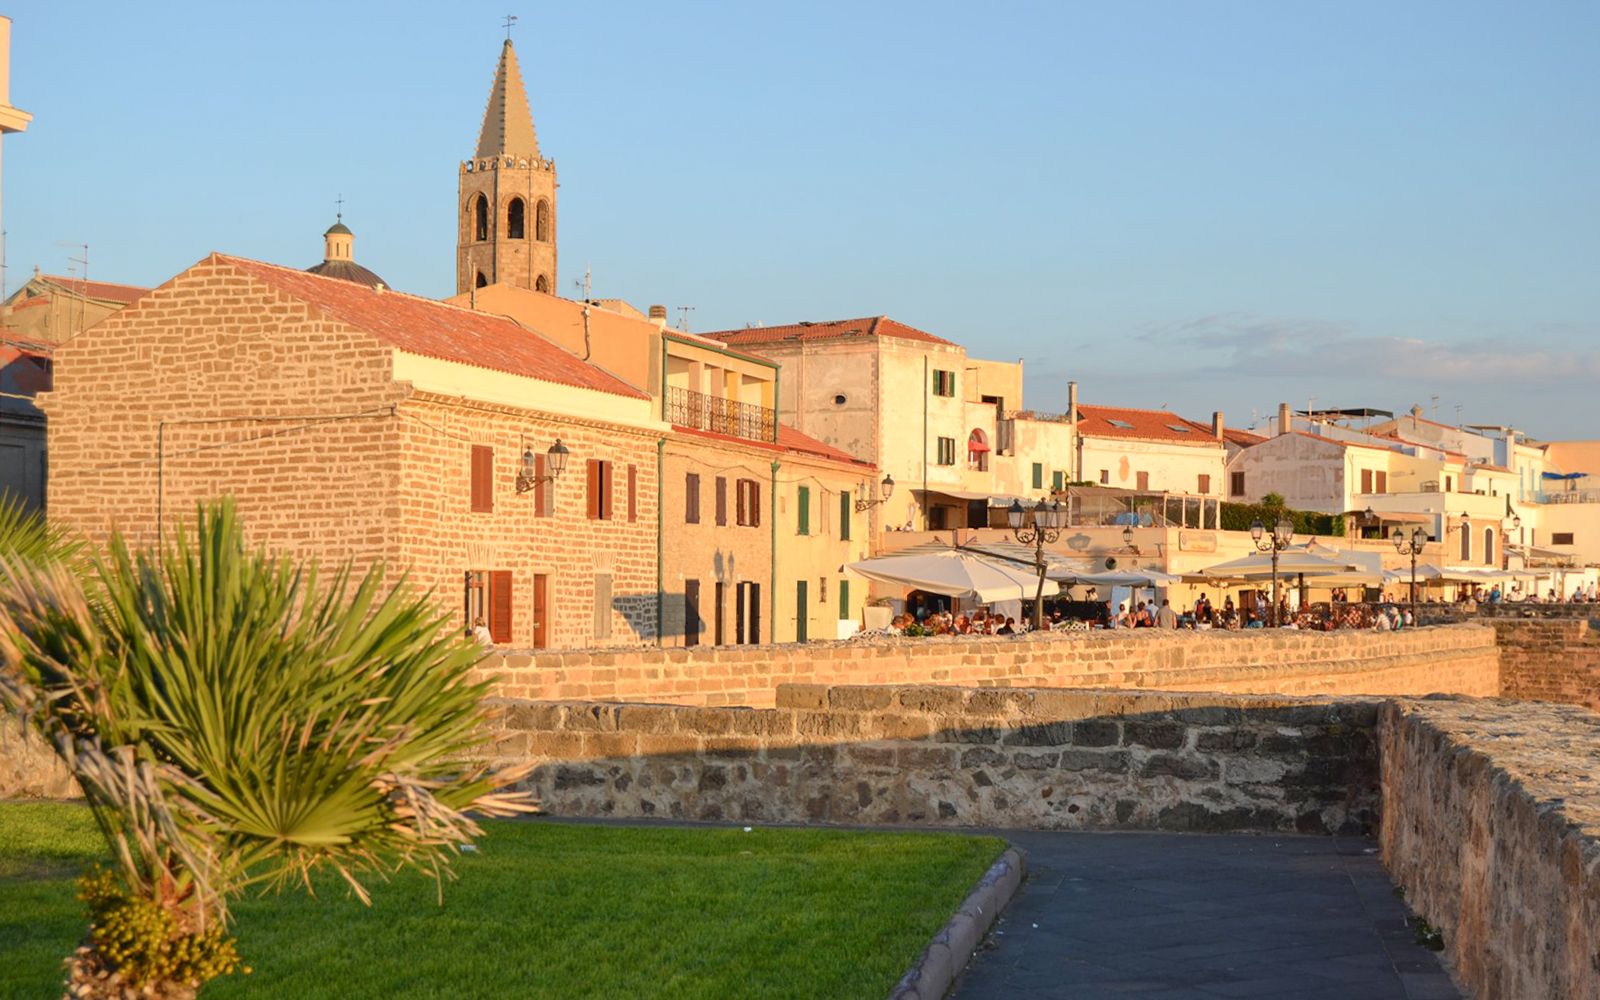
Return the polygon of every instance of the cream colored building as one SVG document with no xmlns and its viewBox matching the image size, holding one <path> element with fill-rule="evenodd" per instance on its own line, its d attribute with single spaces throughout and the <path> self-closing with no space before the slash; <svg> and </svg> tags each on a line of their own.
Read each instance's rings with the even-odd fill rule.
<svg viewBox="0 0 1600 1000">
<path fill-rule="evenodd" d="M 784 421 L 804 433 L 872 463 L 896 484 L 888 501 L 871 509 L 874 531 L 988 525 L 1012 497 L 1040 497 L 1066 484 L 1074 450 L 1070 420 L 1023 409 L 1023 363 L 974 359 L 958 344 L 883 316 L 858 319 L 723 331 L 706 334 L 738 349 L 757 353 L 782 365 L 778 406 Z M 880 499 L 881 485 L 869 483 L 870 500 Z"/>
<path fill-rule="evenodd" d="M 1078 481 L 1125 490 L 1211 498 L 1221 497 L 1227 454 L 1221 413 L 1216 413 L 1210 426 L 1167 412 L 1077 403 L 1074 397 L 1078 451 Z"/>
</svg>

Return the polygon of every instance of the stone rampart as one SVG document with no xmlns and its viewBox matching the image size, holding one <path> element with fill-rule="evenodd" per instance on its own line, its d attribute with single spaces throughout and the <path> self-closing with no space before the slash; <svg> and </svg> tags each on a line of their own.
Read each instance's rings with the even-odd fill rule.
<svg viewBox="0 0 1600 1000">
<path fill-rule="evenodd" d="M 537 764 L 529 783 L 547 811 L 557 815 L 828 823 L 1181 830 L 1258 830 L 1349 833 L 1368 830 L 1377 818 L 1376 699 L 1289 699 L 1248 696 L 943 687 L 786 685 L 779 688 L 776 708 L 764 709 L 575 702 L 506 704 L 501 755 Z"/>
<path fill-rule="evenodd" d="M 1149 630 L 1008 637 L 890 639 L 766 646 L 706 646 L 684 649 L 593 650 L 495 654 L 480 668 L 499 682 L 495 693 L 505 698 L 539 700 L 642 701 L 685 704 L 771 706 L 775 690 L 782 683 L 857 684 L 947 684 L 961 686 L 1104 688 L 1305 695 L 1415 695 L 1442 692 L 1484 696 L 1499 694 L 1499 658 L 1491 628 L 1468 624 L 1388 633 L 1271 630 L 1184 632 Z"/>
<path fill-rule="evenodd" d="M 1473 995 L 1488 998 L 1600 998 L 1600 773 L 1600 715 L 1573 706 L 1446 699 L 1387 703 L 1379 728 L 1383 797 L 1381 839 L 1384 861 L 1412 908 L 1441 930 L 1458 976 Z"/>
<path fill-rule="evenodd" d="M 1600 711 L 1600 634 L 1585 617 L 1525 619 L 1497 619 L 1493 623 L 1500 649 L 1501 665 L 1501 695 L 1509 698 L 1577 704 Z"/>
</svg>

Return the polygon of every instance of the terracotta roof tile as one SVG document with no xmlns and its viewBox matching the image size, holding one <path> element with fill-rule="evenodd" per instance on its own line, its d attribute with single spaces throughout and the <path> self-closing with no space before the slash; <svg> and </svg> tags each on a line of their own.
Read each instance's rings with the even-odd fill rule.
<svg viewBox="0 0 1600 1000">
<path fill-rule="evenodd" d="M 1222 445 L 1214 436 L 1210 426 L 1186 419 L 1167 411 L 1112 407 L 1080 404 L 1077 408 L 1079 435 L 1093 437 L 1151 440 L 1213 446 Z"/>
<path fill-rule="evenodd" d="M 125 284 L 99 281 L 85 281 L 75 277 L 44 274 L 39 276 L 44 280 L 61 287 L 77 295 L 82 295 L 91 299 L 114 301 L 125 305 L 134 301 L 147 292 L 150 288 Z"/>
<path fill-rule="evenodd" d="M 214 259 L 232 266 L 285 295 L 318 308 L 331 317 L 409 353 L 511 373 L 553 383 L 590 389 L 633 398 L 649 398 L 646 394 L 509 319 L 388 290 L 382 292 L 363 285 L 242 258 L 216 254 Z"/>
<path fill-rule="evenodd" d="M 50 390 L 52 380 L 49 354 L 26 350 L 10 344 L 0 343 L 0 391 L 31 396 Z"/>
<path fill-rule="evenodd" d="M 681 425 L 674 425 L 672 430 L 681 434 L 754 447 L 775 452 L 788 452 L 802 454 L 869 469 L 875 468 L 872 463 L 856 458 L 848 453 L 803 434 L 786 425 L 779 424 L 778 443 L 768 442 L 733 436 Z"/>
<path fill-rule="evenodd" d="M 1225 440 L 1245 447 L 1249 447 L 1267 440 L 1265 436 L 1241 429 L 1224 427 L 1223 435 Z"/>
<path fill-rule="evenodd" d="M 788 342 L 812 342 L 873 337 L 885 337 L 950 346 L 960 346 L 953 342 L 883 316 L 841 320 L 800 323 L 780 326 L 758 327 L 710 332 L 701 335 L 732 345 L 755 347 L 761 345 Z"/>
</svg>

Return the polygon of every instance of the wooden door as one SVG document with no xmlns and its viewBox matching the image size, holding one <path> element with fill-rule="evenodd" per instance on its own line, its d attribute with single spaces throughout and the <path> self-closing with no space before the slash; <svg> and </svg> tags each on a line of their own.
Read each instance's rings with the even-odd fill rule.
<svg viewBox="0 0 1600 1000">
<path fill-rule="evenodd" d="M 796 582 L 796 642 L 808 642 L 808 581 L 801 580 Z"/>
<path fill-rule="evenodd" d="M 511 571 L 495 570 L 489 573 L 489 606 L 488 625 L 493 642 L 500 645 L 510 644 L 512 640 L 512 600 L 513 592 Z"/>
<path fill-rule="evenodd" d="M 698 646 L 700 639 L 700 582 L 696 580 L 686 580 L 684 598 L 684 634 L 686 646 Z"/>
<path fill-rule="evenodd" d="M 535 574 L 533 578 L 533 611 L 532 642 L 533 648 L 548 648 L 549 626 L 548 587 L 548 576 L 544 574 Z"/>
</svg>

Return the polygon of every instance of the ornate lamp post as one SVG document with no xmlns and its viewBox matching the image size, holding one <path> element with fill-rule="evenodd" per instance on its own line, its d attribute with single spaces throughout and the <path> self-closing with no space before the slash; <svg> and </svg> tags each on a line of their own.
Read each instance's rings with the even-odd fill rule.
<svg viewBox="0 0 1600 1000">
<path fill-rule="evenodd" d="M 863 512 L 876 505 L 884 503 L 893 495 L 895 483 L 891 475 L 886 474 L 880 484 L 880 496 L 875 499 L 869 499 L 866 495 L 866 484 L 863 482 L 858 489 L 858 495 L 854 503 L 855 512 Z"/>
<path fill-rule="evenodd" d="M 526 493 L 542 482 L 552 482 L 562 474 L 565 468 L 569 452 L 568 448 L 557 438 L 552 446 L 547 450 L 545 463 L 546 473 L 542 475 L 537 474 L 536 457 L 531 448 L 527 448 L 523 451 L 515 487 L 518 494 Z"/>
<path fill-rule="evenodd" d="M 1036 550 L 1035 563 L 1039 580 L 1033 618 L 1033 629 L 1043 629 L 1042 595 L 1046 574 L 1044 546 L 1057 541 L 1067 513 L 1059 501 L 1046 501 L 1041 499 L 1032 510 L 1025 509 L 1020 500 L 1014 500 L 1007 511 L 1007 520 L 1016 540 L 1022 545 L 1034 545 Z"/>
<path fill-rule="evenodd" d="M 1269 611 L 1269 623 L 1271 627 L 1278 627 L 1278 572 L 1280 552 L 1289 546 L 1293 537 L 1293 524 L 1287 517 L 1279 517 L 1269 536 L 1260 519 L 1253 520 L 1250 528 L 1251 538 L 1260 552 L 1272 552 L 1271 603 Z"/>
<path fill-rule="evenodd" d="M 1398 554 L 1410 556 L 1410 609 L 1414 622 L 1416 618 L 1417 586 L 1416 574 L 1417 558 L 1427 540 L 1427 535 L 1421 527 L 1414 527 L 1408 539 L 1402 528 L 1396 527 L 1391 534 L 1391 538 Z"/>
</svg>

